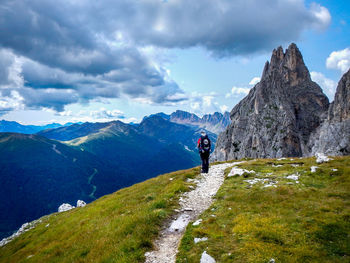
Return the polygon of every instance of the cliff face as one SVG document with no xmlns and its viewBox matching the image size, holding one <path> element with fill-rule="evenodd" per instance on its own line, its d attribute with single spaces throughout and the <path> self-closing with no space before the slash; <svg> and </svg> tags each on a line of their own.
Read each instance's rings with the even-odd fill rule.
<svg viewBox="0 0 350 263">
<path fill-rule="evenodd" d="M 287 156 L 302 156 L 310 152 L 308 145 L 310 135 L 320 124 L 327 112 L 329 105 L 328 99 L 317 84 L 311 80 L 309 72 L 304 63 L 301 53 L 295 44 L 291 44 L 284 53 L 282 47 L 274 50 L 270 61 L 265 64 L 261 80 L 240 103 L 235 106 L 231 112 L 230 117 L 232 122 L 225 131 L 221 133 L 218 139 L 215 152 L 212 156 L 213 160 L 220 160 L 237 159 L 245 157 L 262 158 L 269 158 Z"/>
<path fill-rule="evenodd" d="M 322 152 L 329 155 L 350 155 L 350 69 L 341 79 L 338 84 L 334 101 L 330 105 L 327 117 L 319 128 L 314 131 L 309 142 L 309 146 L 313 155 L 318 152 Z"/>
</svg>

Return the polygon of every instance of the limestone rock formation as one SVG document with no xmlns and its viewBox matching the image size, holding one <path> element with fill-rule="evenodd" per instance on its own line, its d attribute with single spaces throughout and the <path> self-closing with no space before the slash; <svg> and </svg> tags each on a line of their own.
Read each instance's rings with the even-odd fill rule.
<svg viewBox="0 0 350 263">
<path fill-rule="evenodd" d="M 350 69 L 341 79 L 338 85 L 336 92 L 334 101 L 330 105 L 327 118 L 325 120 L 320 126 L 312 135 L 309 142 L 309 146 L 311 149 L 311 155 L 315 155 L 317 153 L 324 153 L 328 155 L 350 155 Z"/>
<path fill-rule="evenodd" d="M 233 108 L 230 114 L 231 123 L 224 132 L 220 133 L 212 160 L 221 160 L 238 159 L 246 157 L 261 158 L 269 158 L 287 156 L 302 156 L 310 151 L 308 144 L 310 135 L 320 124 L 327 113 L 329 105 L 328 99 L 317 84 L 312 81 L 308 70 L 304 63 L 301 53 L 295 44 L 291 44 L 284 53 L 282 46 L 274 50 L 270 62 L 266 63 L 262 74 L 261 81 L 252 88 L 249 94 Z"/>
</svg>

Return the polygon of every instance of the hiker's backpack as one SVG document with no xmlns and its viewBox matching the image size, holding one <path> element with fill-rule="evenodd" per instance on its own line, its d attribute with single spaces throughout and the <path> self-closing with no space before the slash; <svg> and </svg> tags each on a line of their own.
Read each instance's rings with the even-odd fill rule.
<svg viewBox="0 0 350 263">
<path fill-rule="evenodd" d="M 203 138 L 201 138 L 201 147 L 205 152 L 209 152 L 210 150 L 210 141 L 208 137 L 207 136 Z"/>
</svg>

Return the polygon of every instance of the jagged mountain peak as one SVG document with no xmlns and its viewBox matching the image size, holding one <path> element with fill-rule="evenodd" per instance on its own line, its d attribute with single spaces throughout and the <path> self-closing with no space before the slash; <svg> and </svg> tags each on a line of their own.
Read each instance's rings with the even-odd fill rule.
<svg viewBox="0 0 350 263">
<path fill-rule="evenodd" d="M 302 156 L 308 150 L 306 145 L 313 130 L 319 126 L 323 117 L 327 112 L 329 105 L 328 99 L 317 84 L 311 80 L 309 72 L 303 60 L 302 54 L 295 44 L 291 44 L 285 52 L 279 47 L 273 50 L 270 62 L 265 64 L 261 81 L 255 85 L 248 95 L 233 108 L 230 115 L 232 123 L 227 128 L 219 137 L 213 159 L 219 160 L 236 159 L 247 157 L 254 157 L 269 158 L 285 156 Z"/>
<path fill-rule="evenodd" d="M 303 57 L 299 49 L 295 43 L 293 43 L 286 49 L 285 53 L 281 46 L 273 50 L 270 62 L 266 63 L 263 71 L 262 80 L 268 79 L 276 75 L 276 74 L 280 75 L 282 74 L 284 78 L 287 82 L 290 82 L 291 86 L 296 86 L 302 81 L 310 81 L 311 79 L 310 74 L 304 62 Z"/>
<path fill-rule="evenodd" d="M 338 84 L 335 96 L 334 101 L 331 105 L 329 111 L 329 120 L 333 120 L 342 121 L 346 120 L 350 118 L 350 68 L 347 73 L 344 74 Z"/>
</svg>

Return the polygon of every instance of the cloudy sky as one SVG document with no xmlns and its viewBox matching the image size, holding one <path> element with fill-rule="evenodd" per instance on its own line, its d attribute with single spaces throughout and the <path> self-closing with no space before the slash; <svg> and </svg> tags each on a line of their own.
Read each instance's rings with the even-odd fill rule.
<svg viewBox="0 0 350 263">
<path fill-rule="evenodd" d="M 341 75 L 350 68 L 350 1 L 304 0 L 112 0 L 87 1 L 83 0 L 1 0 L 0 5 L 0 119 L 19 121 L 24 124 L 43 124 L 53 122 L 123 120 L 127 122 L 140 120 L 143 116 L 162 111 L 170 114 L 177 109 L 190 111 L 200 115 L 217 111 L 231 110 L 259 80 L 265 61 L 269 59 L 274 48 L 281 46 L 285 48 L 293 41 L 299 46 L 312 77 L 322 88 L 331 101 Z"/>
</svg>

